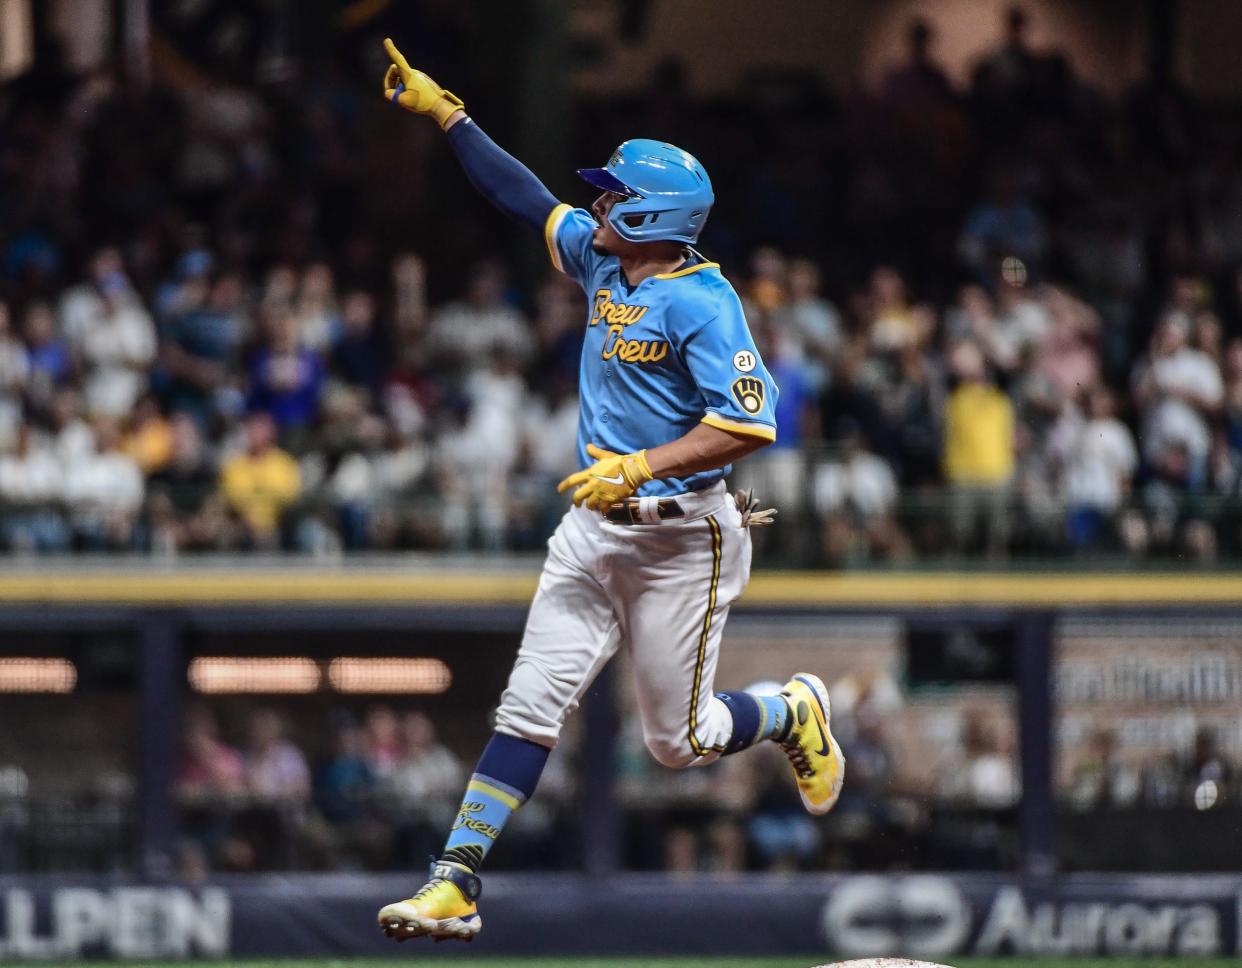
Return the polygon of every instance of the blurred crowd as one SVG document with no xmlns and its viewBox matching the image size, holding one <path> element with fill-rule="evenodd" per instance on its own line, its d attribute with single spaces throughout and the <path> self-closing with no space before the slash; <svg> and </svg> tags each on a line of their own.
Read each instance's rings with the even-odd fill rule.
<svg viewBox="0 0 1242 968">
<path fill-rule="evenodd" d="M 868 681 L 847 677 L 833 685 L 834 725 L 850 767 L 850 781 L 832 814 L 813 818 L 802 809 L 786 759 L 773 743 L 702 770 L 669 771 L 656 764 L 646 751 L 637 717 L 625 716 L 614 766 L 624 868 L 682 873 L 758 870 L 1013 869 L 1020 857 L 1016 811 L 1022 793 L 1013 711 L 972 700 L 946 703 L 931 717 L 911 719 L 901 715 L 909 700 L 891 676 Z M 181 834 L 176 860 L 179 877 L 196 882 L 213 871 L 302 870 L 406 870 L 438 852 L 458 808 L 471 764 L 442 741 L 432 718 L 420 711 L 375 704 L 355 714 L 336 710 L 326 731 L 262 705 L 231 714 L 199 704 L 186 713 L 176 785 Z M 1132 849 L 1125 817 L 1140 831 L 1160 817 L 1209 817 L 1207 811 L 1235 816 L 1242 799 L 1242 772 L 1223 750 L 1217 732 L 1205 725 L 1186 751 L 1123 750 L 1113 730 L 1101 726 L 1057 791 L 1066 816 L 1087 818 L 1099 843 L 1080 845 L 1065 864 L 1090 870 L 1093 856 Z M 515 816 L 488 865 L 496 869 L 573 869 L 581 865 L 579 788 L 594 777 L 581 758 L 577 729 L 570 729 L 549 762 L 536 796 Z M 912 763 L 911 729 L 933 732 L 936 751 L 922 767 Z"/>
<path fill-rule="evenodd" d="M 294 81 L 263 81 L 228 65 L 139 91 L 119 69 L 71 78 L 47 58 L 0 94 L 0 542 L 15 552 L 289 550 L 325 555 L 368 549 L 537 549 L 564 507 L 552 485 L 574 466 L 577 359 L 586 303 L 572 283 L 532 264 L 502 220 L 474 197 L 432 128 L 389 113 L 368 85 L 373 66 L 333 62 Z M 742 292 L 755 338 L 780 387 L 777 442 L 740 466 L 734 476 L 782 509 L 758 554 L 813 566 L 975 555 L 1177 556 L 1207 562 L 1242 551 L 1242 121 L 1235 107 L 1198 103 L 1159 69 L 1115 103 L 1085 85 L 1058 51 L 1031 47 L 1025 13 L 1014 7 L 966 88 L 956 88 L 936 60 L 934 31 L 922 20 L 910 24 L 907 51 L 876 90 L 835 94 L 818 79 L 775 71 L 734 98 L 698 98 L 677 62 L 662 63 L 645 91 L 581 103 L 584 158 L 638 132 L 666 132 L 708 161 L 719 196 L 703 245 Z M 479 120 L 505 141 L 504 116 L 493 125 L 483 96 Z"/>
<path fill-rule="evenodd" d="M 716 763 L 710 770 L 667 773 L 646 760 L 638 728 L 622 730 L 618 790 L 627 818 L 627 866 L 675 872 L 765 870 L 1007 870 L 1019 864 L 1020 848 L 1017 809 L 1023 793 L 1014 710 L 964 695 L 955 701 L 919 704 L 888 675 L 868 680 L 848 675 L 832 685 L 833 723 L 849 767 L 849 778 L 837 807 L 826 817 L 811 817 L 800 807 L 784 757 L 774 745 Z M 1242 800 L 1242 771 L 1215 727 L 1201 725 L 1187 749 L 1125 746 L 1111 727 L 1098 727 L 1082 756 L 1061 747 L 1057 759 L 1077 761 L 1056 788 L 1058 807 L 1075 833 L 1060 862 L 1068 869 L 1130 869 L 1134 847 L 1156 826 L 1194 817 L 1197 822 L 1234 826 Z M 1206 862 L 1175 839 L 1168 852 L 1143 869 L 1193 868 Z M 920 750 L 914 732 L 930 745 L 930 751 Z"/>
<path fill-rule="evenodd" d="M 889 674 L 841 677 L 832 685 L 833 725 L 849 763 L 849 781 L 835 810 L 813 818 L 802 809 L 787 761 L 774 743 L 696 770 L 669 771 L 652 760 L 624 690 L 614 761 L 593 763 L 584 755 L 580 722 L 571 720 L 533 798 L 514 816 L 487 862 L 491 870 L 580 870 L 589 862 L 582 829 L 597 821 L 586 816 L 582 793 L 592 783 L 609 783 L 620 829 L 620 868 L 677 873 L 816 870 L 1013 870 L 1020 858 L 1017 810 L 1022 792 L 1013 698 L 967 688 L 914 696 Z M 284 870 L 376 871 L 417 869 L 442 847 L 472 767 L 481 710 L 436 716 L 412 703 L 341 706 L 230 696 L 187 705 L 180 732 L 173 790 L 179 828 L 170 876 L 198 884 L 215 873 Z M 1236 828 L 1242 805 L 1242 764 L 1231 724 L 1193 707 L 1153 722 L 1194 729 L 1184 740 L 1141 738 L 1105 713 L 1078 742 L 1061 733 L 1056 752 L 1057 823 L 1063 831 L 1060 864 L 1071 870 L 1216 870 L 1236 861 Z M 99 742 L 100 707 L 79 704 L 36 742 L 16 740 L 0 753 L 0 861 L 14 873 L 123 872 L 133 863 L 135 826 L 142 807 L 128 741 Z M 1153 842 L 1152 829 L 1173 831 Z"/>
<path fill-rule="evenodd" d="M 188 712 L 182 735 L 182 756 L 176 787 L 182 834 L 177 860 L 180 877 L 199 880 L 212 870 L 243 871 L 282 869 L 375 870 L 419 868 L 427 856 L 438 853 L 452 824 L 470 772 L 466 763 L 441 742 L 434 723 L 425 713 L 378 704 L 369 708 L 359 717 L 337 710 L 321 750 L 299 742 L 287 718 L 271 707 L 256 708 L 223 730 L 217 711 L 200 705 Z M 550 759 L 538 800 L 506 829 L 505 850 L 498 855 L 499 865 L 558 869 L 570 865 L 576 845 L 563 833 L 575 823 L 567 813 L 574 787 L 565 767 L 569 746 Z M 238 746 L 228 741 L 236 733 Z"/>
<path fill-rule="evenodd" d="M 295 550 L 322 554 L 346 550 L 432 547 L 497 549 L 531 544 L 525 531 L 542 530 L 559 505 L 552 485 L 574 467 L 576 402 L 570 381 L 537 396 L 525 384 L 523 370 L 544 346 L 518 309 L 506 302 L 503 270 L 496 265 L 479 266 L 463 299 L 427 310 L 422 260 L 409 253 L 393 262 L 393 288 L 404 336 L 394 345 L 376 329 L 376 298 L 359 288 L 337 293 L 329 265 L 276 266 L 253 292 L 240 274 L 214 271 L 215 256 L 202 248 L 184 254 L 149 306 L 128 277 L 120 251 L 107 247 L 91 257 L 88 281 L 63 292 L 55 303 L 32 300 L 15 320 L 0 302 L 5 394 L 0 399 L 0 497 L 6 546 L 15 551 L 123 550 L 159 553 L 244 549 Z M 545 296 L 558 324 L 577 314 L 564 283 L 550 282 Z"/>
<path fill-rule="evenodd" d="M 669 872 L 822 869 L 872 869 L 893 866 L 1004 868 L 1016 858 L 1014 811 L 1020 792 L 1012 733 L 977 711 L 965 716 L 941 758 L 938 781 L 916 787 L 897 779 L 900 754 L 890 714 L 902 703 L 895 682 L 858 688 L 848 681 L 837 684 L 839 730 L 853 773 L 850 787 L 831 817 L 812 818 L 802 810 L 786 759 L 774 745 L 722 761 L 709 770 L 668 771 L 650 759 L 634 716 L 620 738 L 615 765 L 625 867 Z M 406 870 L 438 851 L 456 813 L 470 766 L 441 740 L 433 720 L 423 712 L 375 704 L 355 715 L 338 709 L 325 732 L 266 706 L 229 710 L 195 704 L 185 715 L 175 793 L 181 822 L 176 871 L 186 881 L 200 881 L 213 871 L 306 870 Z M 569 728 L 542 776 L 538 792 L 511 821 L 488 866 L 498 869 L 570 869 L 580 864 L 578 787 L 593 778 L 579 758 L 578 731 Z"/>
<path fill-rule="evenodd" d="M 1242 803 L 1242 774 L 1223 749 L 1216 730 L 1201 726 L 1195 734 L 1193 746 L 1187 755 L 1147 756 L 1137 760 L 1122 749 L 1115 730 L 1101 727 L 1091 738 L 1086 756 L 1073 772 L 1068 786 L 1063 792 L 1065 802 L 1074 810 L 1080 812 L 1147 807 L 1193 806 L 1201 812 L 1225 803 L 1235 806 Z"/>
</svg>

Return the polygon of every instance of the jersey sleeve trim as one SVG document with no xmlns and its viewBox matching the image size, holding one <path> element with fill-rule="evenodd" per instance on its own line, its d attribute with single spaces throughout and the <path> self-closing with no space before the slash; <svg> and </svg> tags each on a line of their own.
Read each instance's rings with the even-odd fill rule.
<svg viewBox="0 0 1242 968">
<path fill-rule="evenodd" d="M 571 205 L 561 203 L 551 210 L 545 223 L 544 235 L 551 262 L 555 269 L 563 273 L 565 272 L 561 259 L 557 238 L 557 233 L 566 215 L 573 210 Z"/>
<path fill-rule="evenodd" d="M 703 416 L 701 423 L 736 434 L 758 437 L 770 442 L 774 441 L 776 437 L 776 428 L 763 424 L 731 420 L 710 412 Z"/>
</svg>

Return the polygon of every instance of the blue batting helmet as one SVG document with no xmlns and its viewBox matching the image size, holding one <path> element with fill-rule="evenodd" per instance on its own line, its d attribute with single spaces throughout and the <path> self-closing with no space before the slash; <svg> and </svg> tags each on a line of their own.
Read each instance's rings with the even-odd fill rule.
<svg viewBox="0 0 1242 968">
<path fill-rule="evenodd" d="M 697 241 L 714 200 L 714 194 L 706 170 L 692 155 L 672 145 L 650 139 L 632 139 L 623 143 L 615 150 L 604 168 L 581 169 L 577 173 L 592 186 L 625 197 L 611 208 L 609 220 L 621 238 L 635 242 L 666 240 L 691 244 Z"/>
</svg>

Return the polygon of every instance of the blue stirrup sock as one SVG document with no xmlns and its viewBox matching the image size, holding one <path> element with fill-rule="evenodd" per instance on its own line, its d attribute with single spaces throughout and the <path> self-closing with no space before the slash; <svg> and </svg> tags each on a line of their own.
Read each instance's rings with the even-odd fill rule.
<svg viewBox="0 0 1242 968">
<path fill-rule="evenodd" d="M 532 742 L 504 734 L 494 733 L 478 762 L 442 854 L 441 862 L 457 864 L 476 874 L 510 816 L 533 794 L 550 752 L 548 748 Z"/>
<path fill-rule="evenodd" d="M 790 724 L 790 708 L 782 696 L 763 696 L 743 691 L 716 693 L 716 698 L 722 701 L 732 716 L 733 722 L 732 734 L 721 755 L 729 755 L 750 747 L 763 740 L 770 739 L 780 741 L 787 737 Z"/>
</svg>

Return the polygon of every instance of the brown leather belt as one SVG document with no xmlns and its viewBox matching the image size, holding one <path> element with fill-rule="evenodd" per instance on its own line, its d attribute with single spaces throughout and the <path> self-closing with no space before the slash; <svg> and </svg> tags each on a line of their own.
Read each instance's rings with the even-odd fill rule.
<svg viewBox="0 0 1242 968">
<path fill-rule="evenodd" d="M 612 505 L 604 515 L 608 520 L 618 524 L 635 525 L 652 524 L 657 522 L 645 521 L 639 517 L 639 499 L 631 498 Z M 682 517 L 684 513 L 683 509 L 675 499 L 669 498 L 663 498 L 658 500 L 655 506 L 656 515 L 660 521 L 673 518 Z"/>
</svg>

